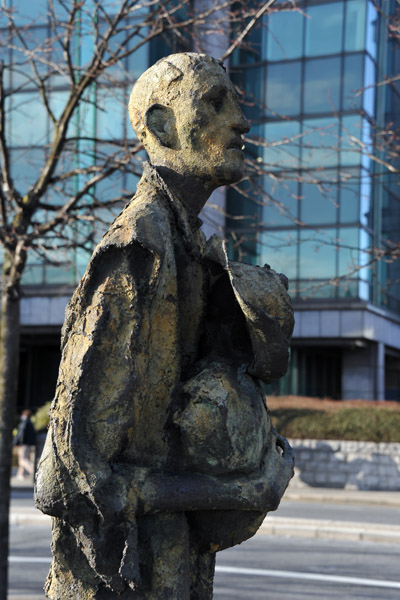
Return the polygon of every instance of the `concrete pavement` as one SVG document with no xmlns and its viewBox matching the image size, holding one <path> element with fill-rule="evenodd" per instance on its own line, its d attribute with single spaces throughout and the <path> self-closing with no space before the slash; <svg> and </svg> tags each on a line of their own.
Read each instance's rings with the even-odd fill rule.
<svg viewBox="0 0 400 600">
<path fill-rule="evenodd" d="M 284 495 L 284 500 L 315 502 L 321 503 L 325 502 L 343 504 L 379 506 L 383 507 L 386 506 L 400 507 L 400 491 L 373 491 L 329 488 L 309 487 L 291 487 L 290 484 Z"/>
<path fill-rule="evenodd" d="M 285 535 L 299 537 L 330 539 L 341 539 L 351 541 L 362 541 L 400 544 L 400 519 L 398 523 L 387 524 L 368 522 L 354 522 L 325 519 L 282 517 L 270 513 L 265 520 L 259 531 L 260 534 L 276 535 Z M 400 492 L 367 491 L 340 489 L 316 488 L 305 487 L 299 488 L 289 486 L 281 503 L 289 501 L 294 502 L 305 502 L 309 503 L 347 505 L 363 507 L 364 506 L 388 507 L 400 508 Z"/>
<path fill-rule="evenodd" d="M 259 530 L 259 534 L 328 539 L 341 539 L 351 541 L 366 541 L 371 542 L 400 544 L 400 522 L 389 524 L 366 522 L 353 522 L 328 519 L 319 519 L 275 516 L 275 513 L 270 513 Z M 395 507 L 400 509 L 400 492 L 364 491 L 340 489 L 314 488 L 307 487 L 299 488 L 289 486 L 282 501 L 301 502 L 324 504 L 323 503 L 357 506 Z M 11 503 L 10 519 L 13 524 L 24 525 L 39 525 L 50 524 L 50 517 L 42 514 L 32 505 L 19 506 Z M 26 481 L 22 482 L 13 478 L 12 483 L 13 490 L 33 491 L 32 482 Z"/>
</svg>

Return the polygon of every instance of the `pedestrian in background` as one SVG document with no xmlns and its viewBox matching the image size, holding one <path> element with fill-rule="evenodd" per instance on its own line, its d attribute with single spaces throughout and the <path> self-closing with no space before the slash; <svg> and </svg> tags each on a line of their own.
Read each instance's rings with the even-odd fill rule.
<svg viewBox="0 0 400 600">
<path fill-rule="evenodd" d="M 33 425 L 30 419 L 31 411 L 25 409 L 22 413 L 16 436 L 14 440 L 14 445 L 18 447 L 18 466 L 17 477 L 21 479 L 25 477 L 25 472 L 29 475 L 33 475 L 34 471 L 34 464 L 30 457 L 31 447 L 36 445 L 36 433 Z"/>
</svg>

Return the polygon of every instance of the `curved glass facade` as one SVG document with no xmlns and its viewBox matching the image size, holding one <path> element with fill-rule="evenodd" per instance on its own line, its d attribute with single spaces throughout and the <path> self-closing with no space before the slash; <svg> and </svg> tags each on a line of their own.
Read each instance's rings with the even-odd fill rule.
<svg viewBox="0 0 400 600">
<path fill-rule="evenodd" d="M 232 69 L 235 83 L 246 90 L 248 102 L 262 107 L 258 112 L 253 108 L 247 113 L 253 124 L 251 135 L 264 141 L 253 149 L 261 168 L 258 172 L 259 188 L 265 191 L 258 196 L 258 225 L 256 233 L 242 220 L 239 235 L 248 242 L 247 260 L 270 264 L 274 268 L 285 268 L 291 279 L 292 296 L 297 300 L 316 298 L 348 298 L 372 300 L 372 270 L 364 267 L 368 260 L 372 243 L 373 187 L 373 167 L 362 150 L 371 145 L 371 123 L 375 118 L 375 98 L 373 85 L 377 76 L 377 13 L 373 2 L 363 0 L 320 1 L 300 2 L 299 10 L 279 12 L 269 16 L 254 37 L 252 50 L 237 52 Z M 237 223 L 228 220 L 229 229 L 238 231 Z M 235 201 L 229 203 L 229 215 Z"/>
</svg>

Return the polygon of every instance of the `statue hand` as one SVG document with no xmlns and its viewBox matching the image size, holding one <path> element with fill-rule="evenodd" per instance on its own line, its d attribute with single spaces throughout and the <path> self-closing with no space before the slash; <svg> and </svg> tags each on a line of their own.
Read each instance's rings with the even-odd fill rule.
<svg viewBox="0 0 400 600">
<path fill-rule="evenodd" d="M 294 472 L 294 457 L 293 450 L 286 438 L 274 432 L 271 442 L 265 457 L 263 471 L 254 487 L 258 493 L 256 499 L 254 509 L 265 513 L 276 510 Z"/>
</svg>

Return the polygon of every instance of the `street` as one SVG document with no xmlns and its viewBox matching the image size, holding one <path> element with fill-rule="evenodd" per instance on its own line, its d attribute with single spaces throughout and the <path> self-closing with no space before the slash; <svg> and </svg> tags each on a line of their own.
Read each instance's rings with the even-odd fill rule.
<svg viewBox="0 0 400 600">
<path fill-rule="evenodd" d="M 393 545 L 382 545 L 359 542 L 334 541 L 258 535 L 243 545 L 224 551 L 218 555 L 217 566 L 249 569 L 248 573 L 238 574 L 217 571 L 214 588 L 216 600 L 303 600 L 315 598 L 322 600 L 362 600 L 366 599 L 385 600 L 398 600 L 400 596 L 400 580 L 399 571 L 400 547 Z M 372 579 L 397 582 L 397 589 L 386 588 L 370 585 Z M 333 576 L 344 578 L 355 578 L 361 581 L 351 584 L 328 580 Z M 302 579 L 312 574 L 322 576 L 320 580 Z M 250 573 L 257 570 L 267 570 L 267 576 Z M 282 574 L 278 576 L 270 572 L 287 571 L 286 575 Z"/>
<path fill-rule="evenodd" d="M 400 545 L 362 542 L 351 542 L 343 539 L 331 540 L 259 535 L 241 545 L 218 554 L 214 591 L 215 600 L 302 600 L 316 598 L 326 600 L 361 600 L 365 599 L 386 600 L 398 600 L 400 596 L 400 578 L 398 565 L 400 561 Z M 42 586 L 47 573 L 50 559 L 50 525 L 12 524 L 11 530 L 10 575 L 9 600 L 43 600 Z M 390 524 L 399 524 L 400 507 L 358 506 L 323 503 L 296 502 L 288 500 L 283 502 L 275 516 L 332 519 Z M 16 492 L 13 499 L 13 507 L 23 511 L 33 506 L 30 493 Z"/>
</svg>

